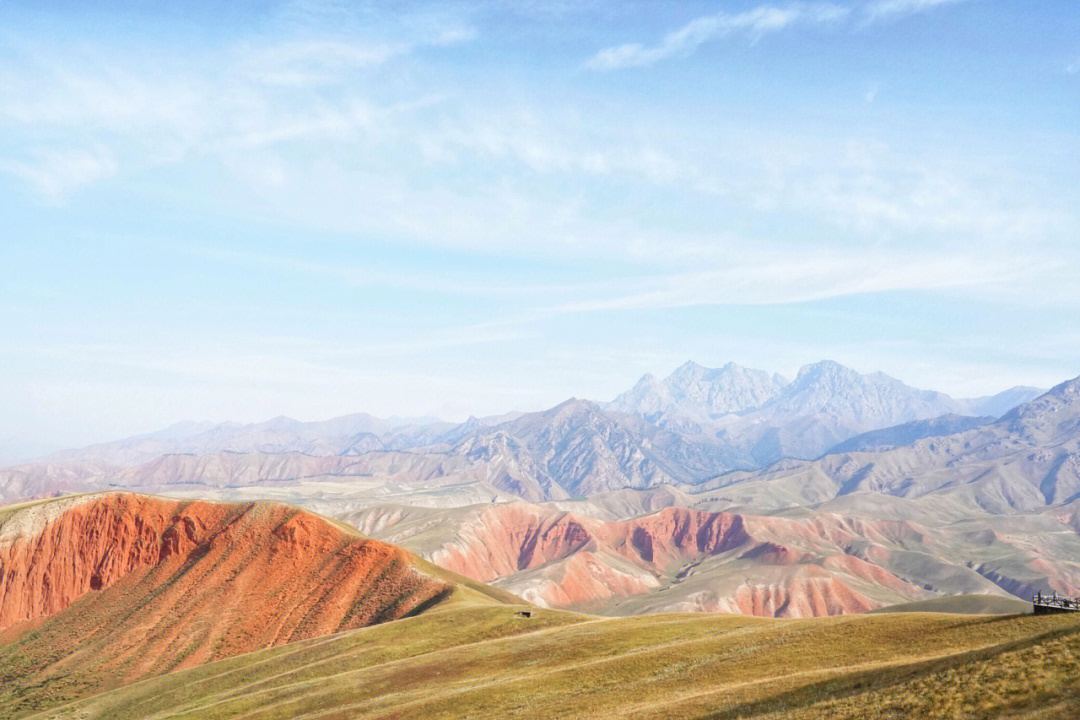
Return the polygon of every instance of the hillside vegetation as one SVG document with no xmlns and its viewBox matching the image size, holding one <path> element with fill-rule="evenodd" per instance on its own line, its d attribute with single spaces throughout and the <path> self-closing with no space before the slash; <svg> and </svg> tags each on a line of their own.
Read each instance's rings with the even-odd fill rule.
<svg viewBox="0 0 1080 720">
<path fill-rule="evenodd" d="M 771 718 L 1076 718 L 1080 710 L 1080 616 L 1011 616 L 983 617 L 917 613 L 794 620 L 676 614 L 606 619 L 536 608 L 527 619 L 520 607 L 450 604 L 417 617 L 266 650 L 159 677 L 48 712 L 38 717 L 122 720 L 140 718 L 354 719 L 359 718 Z"/>
</svg>

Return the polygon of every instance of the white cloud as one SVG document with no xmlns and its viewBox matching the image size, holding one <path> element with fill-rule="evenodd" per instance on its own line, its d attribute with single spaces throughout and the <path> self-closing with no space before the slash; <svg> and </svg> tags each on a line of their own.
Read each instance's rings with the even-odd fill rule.
<svg viewBox="0 0 1080 720">
<path fill-rule="evenodd" d="M 635 42 L 602 49 L 586 62 L 586 67 L 596 70 L 610 70 L 632 67 L 645 67 L 667 58 L 688 56 L 705 43 L 722 39 L 741 32 L 755 41 L 767 34 L 777 32 L 796 25 L 816 25 L 843 22 L 854 14 L 850 7 L 823 2 L 817 3 L 796 2 L 783 6 L 761 6 L 744 12 L 733 14 L 723 12 L 694 19 L 678 30 L 668 33 L 659 44 L 650 47 Z M 884 21 L 927 11 L 939 6 L 968 1 L 964 0 L 875 0 L 858 9 L 866 22 Z"/>
<path fill-rule="evenodd" d="M 597 312 L 718 305 L 765 305 L 802 303 L 847 296 L 903 290 L 934 290 L 996 287 L 1029 280 L 1034 268 L 1017 268 L 1010 258 L 960 252 L 903 252 L 869 249 L 862 252 L 821 254 L 804 252 L 781 258 L 774 257 L 775 253 L 740 253 L 731 257 L 730 262 L 717 262 L 715 268 L 632 279 L 615 283 L 604 296 L 576 301 L 550 309 L 551 313 Z"/>
<path fill-rule="evenodd" d="M 967 0 L 876 0 L 865 7 L 863 13 L 870 22 L 896 18 L 902 16 L 924 12 L 940 6 L 963 2 Z"/>
<path fill-rule="evenodd" d="M 117 165 L 110 151 L 106 147 L 99 146 L 89 149 L 53 150 L 41 150 L 34 153 L 31 160 L 0 160 L 0 172 L 8 172 L 26 180 L 51 202 L 60 202 L 70 191 L 87 184 L 114 175 L 117 170 Z"/>
<path fill-rule="evenodd" d="M 627 44 L 601 50 L 586 63 L 587 67 L 600 70 L 648 66 L 667 57 L 688 55 L 704 43 L 726 37 L 736 33 L 744 33 L 755 40 L 766 34 L 776 32 L 796 24 L 817 24 L 837 22 L 847 16 L 850 9 L 829 3 L 794 3 L 783 7 L 763 6 L 737 14 L 720 13 L 695 19 L 676 31 L 667 34 L 658 46 L 648 47 L 637 44 Z"/>
<path fill-rule="evenodd" d="M 415 111 L 431 103 L 430 96 L 406 98 L 406 103 L 377 106 L 366 99 L 363 91 L 379 85 L 368 71 L 426 47 L 438 48 L 469 41 L 477 35 L 475 29 L 452 18 L 413 16 L 405 28 L 391 28 L 398 35 L 379 40 L 326 27 L 316 39 L 250 37 L 222 47 L 204 47 L 184 53 L 83 44 L 62 46 L 13 35 L 0 60 L 0 129 L 27 152 L 0 161 L 0 171 L 21 177 L 52 201 L 60 201 L 68 190 L 123 171 L 174 163 L 241 150 L 307 140 L 352 141 L 383 126 L 392 127 L 399 113 Z"/>
</svg>

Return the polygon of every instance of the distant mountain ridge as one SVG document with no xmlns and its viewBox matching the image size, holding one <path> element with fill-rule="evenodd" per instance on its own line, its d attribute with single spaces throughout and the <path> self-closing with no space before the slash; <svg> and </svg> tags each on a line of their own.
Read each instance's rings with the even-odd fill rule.
<svg viewBox="0 0 1080 720">
<path fill-rule="evenodd" d="M 432 418 L 414 420 L 382 419 L 363 413 L 358 413 L 323 421 L 305 422 L 282 416 L 264 422 L 247 424 L 228 422 L 215 424 L 190 422 L 180 423 L 161 431 L 117 441 L 53 453 L 44 459 L 53 462 L 79 461 L 91 458 L 108 461 L 120 465 L 137 465 L 167 454 L 202 454 L 225 451 L 232 452 L 302 453 L 310 455 L 334 455 L 365 452 L 371 449 L 393 449 L 427 444 L 457 425 Z"/>
<path fill-rule="evenodd" d="M 747 369 L 731 363 L 715 370 L 688 362 L 662 381 L 648 375 L 605 407 L 644 417 L 659 426 L 679 433 L 712 437 L 725 446 L 728 466 L 746 468 L 766 466 L 784 457 L 814 459 L 838 443 L 861 433 L 946 415 L 1000 416 L 1006 411 L 1043 393 L 1036 388 L 1016 387 L 993 396 L 956 400 L 943 393 L 913 388 L 883 373 L 861 374 L 838 363 L 826 360 L 802 367 L 792 383 L 764 371 Z"/>
<path fill-rule="evenodd" d="M 649 374 L 610 403 L 592 403 L 602 412 L 638 416 L 659 428 L 681 436 L 691 443 L 717 445 L 723 468 L 758 468 L 785 456 L 815 458 L 835 444 L 860 433 L 950 414 L 997 417 L 1043 393 L 1036 388 L 1016 387 L 993 396 L 956 400 L 942 393 L 915 389 L 882 373 L 863 375 L 830 360 L 804 366 L 792 382 L 778 375 L 729 363 L 717 369 L 687 362 L 661 381 Z M 82 448 L 58 451 L 40 460 L 52 463 L 93 460 L 124 466 L 138 465 L 167 454 L 205 454 L 217 452 L 301 453 L 314 456 L 348 455 L 436 446 L 452 447 L 467 438 L 526 417 L 555 417 L 551 412 L 513 413 L 452 423 L 434 418 L 378 418 L 362 412 L 322 421 L 306 422 L 282 416 L 258 423 L 181 422 L 159 431 Z"/>
<path fill-rule="evenodd" d="M 690 361 L 681 366 L 661 382 L 648 373 L 633 387 L 608 404 L 605 408 L 640 415 L 651 420 L 673 410 L 694 410 L 709 417 L 738 412 L 759 407 L 778 396 L 788 382 L 779 375 L 770 375 L 764 371 L 748 369 L 733 363 L 715 369 L 707 368 Z"/>
<path fill-rule="evenodd" d="M 602 492 L 663 486 L 696 487 L 733 470 L 757 471 L 785 458 L 813 459 L 852 437 L 892 427 L 895 444 L 974 425 L 969 420 L 932 421 L 964 407 L 986 406 L 1036 392 L 1022 388 L 975 401 L 956 401 L 941 393 L 915 389 L 881 373 L 864 375 L 834 362 L 824 361 L 803 367 L 793 381 L 731 363 L 715 370 L 687 362 L 662 382 L 648 376 L 607 406 L 574 398 L 546 411 L 477 418 L 457 424 L 433 420 L 383 420 L 361 413 L 318 422 L 303 422 L 282 416 L 262 423 L 182 423 L 155 433 L 55 454 L 43 461 L 0 470 L 0 500 L 110 487 L 200 486 L 226 488 L 341 477 L 361 478 L 372 491 L 424 487 L 433 493 L 426 502 L 454 503 L 517 498 L 535 502 L 583 497 Z"/>
<path fill-rule="evenodd" d="M 876 452 L 837 452 L 812 461 L 785 461 L 760 471 L 727 473 L 704 485 L 723 489 L 730 502 L 816 505 L 838 497 L 870 492 L 906 498 L 935 498 L 940 505 L 948 502 L 993 514 L 1036 511 L 1050 505 L 1065 505 L 1080 501 L 1080 377 L 1061 384 L 1035 399 L 1019 406 L 996 421 L 956 433 L 918 439 L 911 443 Z"/>
</svg>

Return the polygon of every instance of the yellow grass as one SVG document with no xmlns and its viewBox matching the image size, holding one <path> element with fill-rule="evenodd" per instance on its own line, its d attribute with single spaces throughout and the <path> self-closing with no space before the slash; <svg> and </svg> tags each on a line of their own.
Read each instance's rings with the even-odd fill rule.
<svg viewBox="0 0 1080 720">
<path fill-rule="evenodd" d="M 1080 717 L 1080 616 L 964 616 L 920 613 L 797 620 L 674 614 L 607 619 L 533 608 L 531 619 L 518 617 L 527 608 L 479 604 L 463 596 L 422 616 L 250 654 L 157 678 L 49 711 L 40 717 L 92 719 L 177 718 L 317 719 L 374 718 L 765 718 L 905 718 Z"/>
</svg>

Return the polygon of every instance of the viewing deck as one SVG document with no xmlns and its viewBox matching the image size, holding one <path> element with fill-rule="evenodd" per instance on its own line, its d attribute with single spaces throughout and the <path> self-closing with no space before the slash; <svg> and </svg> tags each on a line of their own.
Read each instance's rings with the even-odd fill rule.
<svg viewBox="0 0 1080 720">
<path fill-rule="evenodd" d="M 1068 612 L 1080 612 L 1080 598 L 1066 597 L 1065 596 L 1059 597 L 1055 593 L 1048 596 L 1038 593 L 1032 597 L 1033 611 L 1035 615 L 1044 614 Z"/>
</svg>

